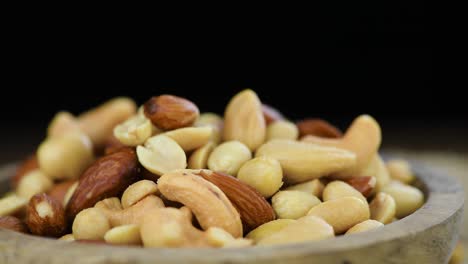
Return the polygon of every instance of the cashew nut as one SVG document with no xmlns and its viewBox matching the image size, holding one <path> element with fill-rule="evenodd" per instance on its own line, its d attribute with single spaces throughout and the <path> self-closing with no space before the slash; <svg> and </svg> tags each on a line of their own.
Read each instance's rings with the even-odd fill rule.
<svg viewBox="0 0 468 264">
<path fill-rule="evenodd" d="M 124 192 L 122 196 L 121 202 L 124 209 L 128 208 L 132 206 L 141 200 L 145 197 L 149 195 L 154 194 L 158 191 L 157 186 L 153 181 L 147 180 L 141 180 L 129 186 Z"/>
</svg>

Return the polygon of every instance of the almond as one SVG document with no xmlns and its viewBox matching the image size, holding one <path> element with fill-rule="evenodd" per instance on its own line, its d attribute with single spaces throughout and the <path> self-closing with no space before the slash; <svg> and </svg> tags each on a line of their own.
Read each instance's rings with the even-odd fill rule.
<svg viewBox="0 0 468 264">
<path fill-rule="evenodd" d="M 35 154 L 33 154 L 23 161 L 18 167 L 14 175 L 11 179 L 11 187 L 16 188 L 19 182 L 23 176 L 27 174 L 27 173 L 39 168 L 37 157 Z"/>
<path fill-rule="evenodd" d="M 60 202 L 52 198 L 43 192 L 42 194 L 38 194 L 32 197 L 27 207 L 26 223 L 30 230 L 32 234 L 51 237 L 59 237 L 65 234 L 66 228 L 67 228 L 66 223 L 64 210 Z"/>
<path fill-rule="evenodd" d="M 275 121 L 282 120 L 284 120 L 285 119 L 281 112 L 278 110 L 269 105 L 265 104 L 262 104 L 262 111 L 265 121 L 265 122 L 267 125 Z"/>
<path fill-rule="evenodd" d="M 136 181 L 139 171 L 139 167 L 137 157 L 133 149 L 122 149 L 122 150 L 103 157 L 95 161 L 82 175 L 78 186 L 67 204 L 66 212 L 68 220 L 73 220 L 76 215 L 84 209 L 92 207 L 99 201 L 109 197 L 119 196 L 129 185 Z"/>
<path fill-rule="evenodd" d="M 300 137 L 307 135 L 312 135 L 321 137 L 332 138 L 338 138 L 343 136 L 343 133 L 337 128 L 328 122 L 324 120 L 316 118 L 310 118 L 297 122 L 296 124 L 299 130 Z"/>
<path fill-rule="evenodd" d="M 1 216 L 0 219 L 0 228 L 3 228 L 18 232 L 24 233 L 28 233 L 28 231 L 26 226 L 21 220 L 16 217 L 12 216 Z"/>
<path fill-rule="evenodd" d="M 157 127 L 164 130 L 170 130 L 190 126 L 195 122 L 199 115 L 198 107 L 192 102 L 184 98 L 171 95 L 163 95 L 150 98 L 144 105 L 144 115 Z"/>
<path fill-rule="evenodd" d="M 47 194 L 52 198 L 58 201 L 64 201 L 65 196 L 69 189 L 76 181 L 74 180 L 69 180 L 71 181 L 67 181 L 59 183 L 54 185 L 51 190 L 49 190 Z"/>
<path fill-rule="evenodd" d="M 363 194 L 366 198 L 370 197 L 373 192 L 373 191 L 376 186 L 376 182 L 377 182 L 375 177 L 368 176 L 365 176 L 361 177 L 354 177 L 344 180 L 347 183 Z"/>
<path fill-rule="evenodd" d="M 229 175 L 223 173 L 206 170 L 201 170 L 197 173 L 206 180 L 211 182 L 223 191 L 237 209 L 241 217 L 242 222 L 244 225 L 244 231 L 248 232 L 263 224 L 273 220 L 275 220 L 275 214 L 273 209 L 263 196 L 256 190 L 248 185 Z"/>
</svg>

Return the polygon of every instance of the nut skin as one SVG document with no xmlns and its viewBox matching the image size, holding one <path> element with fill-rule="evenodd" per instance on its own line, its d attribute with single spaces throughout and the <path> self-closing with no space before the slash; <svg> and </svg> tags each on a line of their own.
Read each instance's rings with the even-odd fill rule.
<svg viewBox="0 0 468 264">
<path fill-rule="evenodd" d="M 328 122 L 322 119 L 316 118 L 309 118 L 297 122 L 296 124 L 299 130 L 300 137 L 308 135 L 312 135 L 320 137 L 331 138 L 339 138 L 343 136 L 343 132 Z"/>
<path fill-rule="evenodd" d="M 347 183 L 353 187 L 361 193 L 364 197 L 369 198 L 372 194 L 376 186 L 376 182 L 377 182 L 375 177 L 368 176 L 365 176 L 361 177 L 355 177 L 344 180 Z"/>
<path fill-rule="evenodd" d="M 64 201 L 65 196 L 69 189 L 76 181 L 72 180 L 68 181 L 67 181 L 56 184 L 52 187 L 53 188 L 46 193 L 53 199 L 57 201 L 62 202 Z"/>
<path fill-rule="evenodd" d="M 27 233 L 28 233 L 28 229 L 24 222 L 23 222 L 19 219 L 17 217 L 11 216 L 1 216 L 0 219 L 0 228 L 8 229 L 16 232 Z"/>
<path fill-rule="evenodd" d="M 265 121 L 266 125 L 267 125 L 275 121 L 282 120 L 284 120 L 285 119 L 282 113 L 278 110 L 269 105 L 265 104 L 262 104 L 261 108 Z"/>
<path fill-rule="evenodd" d="M 32 197 L 27 207 L 26 219 L 26 223 L 28 227 L 32 234 L 43 236 L 52 237 L 59 237 L 65 234 L 67 227 L 64 210 L 60 202 L 52 198 L 43 192 L 42 194 L 38 194 Z M 40 207 L 45 208 L 43 213 L 40 208 Z"/>
<path fill-rule="evenodd" d="M 164 130 L 170 130 L 190 126 L 195 122 L 199 115 L 199 109 L 194 103 L 184 98 L 171 95 L 161 95 L 159 96 L 150 98 L 144 105 L 144 113 L 146 117 L 150 119 L 153 124 L 157 127 Z"/>
<path fill-rule="evenodd" d="M 34 155 L 31 155 L 27 158 L 21 163 L 16 170 L 14 175 L 11 179 L 11 185 L 13 189 L 15 189 L 23 176 L 27 174 L 27 173 L 39 168 L 39 166 L 36 154 L 32 154 Z"/>
<path fill-rule="evenodd" d="M 133 149 L 122 149 L 121 151 L 105 156 L 95 161 L 82 175 L 78 186 L 67 204 L 66 213 L 68 220 L 72 221 L 78 213 L 84 209 L 92 207 L 99 201 L 109 197 L 119 196 L 129 185 L 136 181 L 139 170 L 137 157 Z"/>
</svg>

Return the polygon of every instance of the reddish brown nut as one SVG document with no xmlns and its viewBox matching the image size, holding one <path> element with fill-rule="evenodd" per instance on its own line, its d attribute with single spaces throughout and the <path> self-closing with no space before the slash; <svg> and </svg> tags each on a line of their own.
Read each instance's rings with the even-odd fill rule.
<svg viewBox="0 0 468 264">
<path fill-rule="evenodd" d="M 297 122 L 296 124 L 299 130 L 300 137 L 307 135 L 312 135 L 321 137 L 332 138 L 338 138 L 343 136 L 343 132 L 328 122 L 324 120 L 316 118 L 310 118 Z"/>
<path fill-rule="evenodd" d="M 265 121 L 267 125 L 275 121 L 279 120 L 283 120 L 285 119 L 281 112 L 271 106 L 270 106 L 266 104 L 262 104 L 262 110 L 264 117 Z"/>
<path fill-rule="evenodd" d="M 195 104 L 188 100 L 180 97 L 169 95 L 163 95 L 150 98 L 144 105 L 144 115 L 157 127 L 164 130 L 171 130 L 192 125 L 199 116 L 199 109 Z"/>
<path fill-rule="evenodd" d="M 246 184 L 240 181 L 236 178 L 226 174 L 218 172 L 212 172 L 208 170 L 201 170 L 198 174 L 206 180 L 212 183 L 222 190 L 239 212 L 242 222 L 244 225 L 244 233 L 248 232 L 263 224 L 273 220 L 275 220 L 275 214 L 273 208 L 257 190 Z"/>
<path fill-rule="evenodd" d="M 75 180 L 71 180 L 69 181 L 65 181 L 54 185 L 51 190 L 47 193 L 49 196 L 55 200 L 61 202 L 59 203 L 63 203 L 64 199 L 65 196 L 68 190 L 76 181 Z"/>
<path fill-rule="evenodd" d="M 30 172 L 38 168 L 39 168 L 37 157 L 35 154 L 33 154 L 23 161 L 18 167 L 14 175 L 11 179 L 11 185 L 13 189 L 15 189 L 21 178 L 29 172 Z"/>
<path fill-rule="evenodd" d="M 138 162 L 135 150 L 127 148 L 106 156 L 102 157 L 94 162 L 81 176 L 79 184 L 67 205 L 66 211 L 67 219 L 72 221 L 79 212 L 87 208 L 93 207 L 97 202 L 106 198 L 119 196 L 129 185 L 136 181 L 139 170 Z"/>
<path fill-rule="evenodd" d="M 16 217 L 12 216 L 4 216 L 0 217 L 0 228 L 8 229 L 14 231 L 24 233 L 28 233 L 28 231 L 27 227 L 21 220 Z"/>
<path fill-rule="evenodd" d="M 26 218 L 26 223 L 28 227 L 32 234 L 43 236 L 54 237 L 58 237 L 64 235 L 67 227 L 65 217 L 64 210 L 60 202 L 53 199 L 45 193 L 37 194 L 32 197 L 27 207 Z"/>
<path fill-rule="evenodd" d="M 150 180 L 156 183 L 160 177 L 160 176 L 153 173 L 146 169 L 147 168 L 142 167 L 140 172 L 141 178 L 148 180 Z"/>
<path fill-rule="evenodd" d="M 128 148 L 127 146 L 122 143 L 113 135 L 111 135 L 107 140 L 104 147 L 104 155 L 108 155 L 119 151 L 123 148 Z"/>
<path fill-rule="evenodd" d="M 353 187 L 360 192 L 367 198 L 372 194 L 377 182 L 375 177 L 367 176 L 363 176 L 365 177 L 353 177 L 345 180 L 345 182 L 352 186 Z"/>
</svg>

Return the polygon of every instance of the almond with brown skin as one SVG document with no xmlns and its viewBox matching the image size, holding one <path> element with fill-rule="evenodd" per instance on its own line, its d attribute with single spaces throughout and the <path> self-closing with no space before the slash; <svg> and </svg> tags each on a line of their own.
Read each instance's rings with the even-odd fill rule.
<svg viewBox="0 0 468 264">
<path fill-rule="evenodd" d="M 65 181 L 54 185 L 51 190 L 49 190 L 47 194 L 52 198 L 60 202 L 62 202 L 68 190 L 76 181 L 75 180 L 71 180 L 69 181 Z"/>
<path fill-rule="evenodd" d="M 67 219 L 72 221 L 77 214 L 84 209 L 92 207 L 99 201 L 109 197 L 117 197 L 131 184 L 136 181 L 139 170 L 138 160 L 134 150 L 127 148 L 101 158 L 95 161 L 81 176 L 79 184 L 67 205 L 66 211 Z"/>
<path fill-rule="evenodd" d="M 14 231 L 24 233 L 28 233 L 28 230 L 26 225 L 21 220 L 16 217 L 12 216 L 4 216 L 0 217 L 0 228 L 8 229 Z"/>
<path fill-rule="evenodd" d="M 363 194 L 366 198 L 370 197 L 373 192 L 373 191 L 376 186 L 376 182 L 377 182 L 375 177 L 368 176 L 365 176 L 361 177 L 355 177 L 344 180 L 347 183 Z"/>
<path fill-rule="evenodd" d="M 269 105 L 265 104 L 262 104 L 262 111 L 266 124 L 267 125 L 275 121 L 279 120 L 283 120 L 285 119 L 281 112 L 278 110 Z"/>
<path fill-rule="evenodd" d="M 32 234 L 43 236 L 54 237 L 59 237 L 64 235 L 67 227 L 66 223 L 64 210 L 60 202 L 52 198 L 43 192 L 42 194 L 37 194 L 32 197 L 27 207 L 26 219 L 26 223 L 30 230 Z"/>
<path fill-rule="evenodd" d="M 332 138 L 338 138 L 343 136 L 343 132 L 328 122 L 322 119 L 314 118 L 310 118 L 297 122 L 296 124 L 299 130 L 300 137 L 307 135 L 312 135 L 321 137 Z"/>
<path fill-rule="evenodd" d="M 27 173 L 39 168 L 37 157 L 35 154 L 33 154 L 23 161 L 18 167 L 14 175 L 11 179 L 11 185 L 14 190 L 17 186 L 22 177 L 27 174 Z"/>
<path fill-rule="evenodd" d="M 207 170 L 200 170 L 197 174 L 204 178 L 206 180 L 211 182 L 223 191 L 237 209 L 239 212 L 242 222 L 244 225 L 244 232 L 248 232 L 263 224 L 276 219 L 273 208 L 259 192 L 250 186 L 240 181 L 236 178 L 226 174 L 218 172 L 214 172 Z"/>
<path fill-rule="evenodd" d="M 150 98 L 144 105 L 144 115 L 157 127 L 164 130 L 171 130 L 184 127 L 191 126 L 199 116 L 199 109 L 194 103 L 184 98 L 171 95 L 163 95 Z"/>
</svg>

